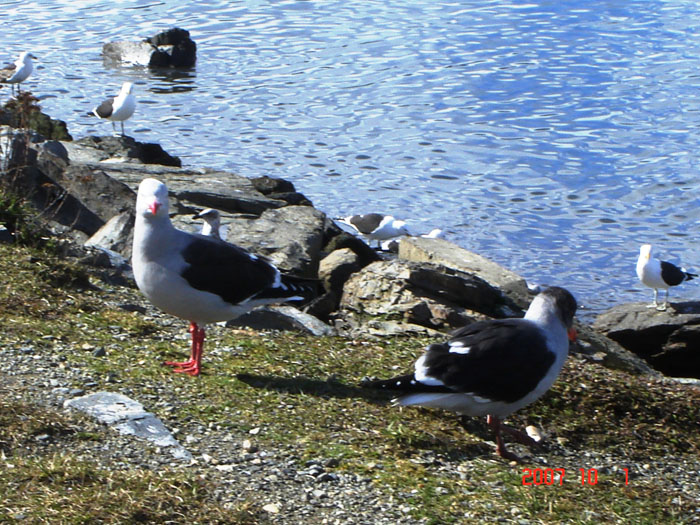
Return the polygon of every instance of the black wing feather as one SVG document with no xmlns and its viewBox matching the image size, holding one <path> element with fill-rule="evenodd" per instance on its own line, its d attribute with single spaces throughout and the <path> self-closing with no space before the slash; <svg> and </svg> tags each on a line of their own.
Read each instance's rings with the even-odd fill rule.
<svg viewBox="0 0 700 525">
<path fill-rule="evenodd" d="M 664 282 L 671 286 L 676 286 L 682 283 L 683 281 L 692 279 L 696 275 L 685 272 L 677 266 L 667 261 L 661 261 L 661 276 Z"/>
<path fill-rule="evenodd" d="M 374 231 L 380 224 L 384 218 L 384 215 L 377 213 L 369 213 L 358 216 L 354 216 L 350 219 L 350 223 L 361 233 L 368 234 Z"/>
<path fill-rule="evenodd" d="M 404 394 L 413 393 L 455 393 L 453 389 L 440 385 L 427 385 L 416 381 L 414 373 L 385 380 L 369 380 L 362 383 L 363 387 L 385 390 L 397 391 Z"/>
<path fill-rule="evenodd" d="M 556 355 L 547 348 L 545 336 L 541 330 L 530 322 L 519 319 L 507 319 L 477 322 L 458 330 L 448 342 L 428 346 L 425 364 L 428 375 L 437 379 L 456 391 L 475 394 L 488 399 L 510 402 L 518 400 L 534 389 L 553 363 Z M 460 342 L 464 348 L 469 347 L 469 353 L 450 352 L 450 343 Z"/>
<path fill-rule="evenodd" d="M 110 117 L 113 111 L 113 99 L 107 99 L 100 104 L 94 111 L 98 117 L 102 118 L 106 118 Z"/>
<path fill-rule="evenodd" d="M 534 325 L 521 319 L 507 319 L 476 322 L 457 330 L 449 341 L 429 345 L 426 350 L 425 366 L 428 375 L 442 382 L 444 386 L 433 386 L 418 382 L 412 374 L 381 381 L 369 382 L 368 387 L 394 390 L 405 394 L 418 392 L 431 393 L 460 392 L 473 394 L 493 401 L 514 402 L 531 392 L 547 372 L 555 360 L 555 354 L 547 349 L 545 335 Z M 470 347 L 469 353 L 450 352 L 450 342 L 462 342 L 463 348 Z"/>
<path fill-rule="evenodd" d="M 193 235 L 192 240 L 183 251 L 184 260 L 190 265 L 181 274 L 194 288 L 216 294 L 226 301 L 232 304 L 237 304 L 261 292 L 273 284 L 276 274 L 276 269 L 265 259 L 253 256 L 242 248 L 220 240 L 199 235 Z"/>
<path fill-rule="evenodd" d="M 281 284 L 287 289 L 282 289 L 279 287 L 269 288 L 265 288 L 255 295 L 255 298 L 260 299 L 270 298 L 271 299 L 278 298 L 282 296 L 292 297 L 294 296 L 302 298 L 289 300 L 307 300 L 317 296 L 320 285 L 319 280 L 308 279 L 287 274 L 281 274 Z"/>
</svg>

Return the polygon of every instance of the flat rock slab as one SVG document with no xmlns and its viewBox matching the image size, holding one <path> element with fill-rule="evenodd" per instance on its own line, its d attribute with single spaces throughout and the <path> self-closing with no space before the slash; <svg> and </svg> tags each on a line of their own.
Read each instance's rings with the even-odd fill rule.
<svg viewBox="0 0 700 525">
<path fill-rule="evenodd" d="M 167 185 L 170 195 L 178 201 L 200 208 L 212 207 L 222 211 L 233 213 L 249 213 L 257 216 L 269 209 L 279 208 L 288 205 L 285 201 L 266 197 L 257 190 L 249 179 L 233 174 L 214 170 L 175 168 L 151 165 L 125 165 L 117 163 L 101 163 L 94 167 L 102 170 L 111 177 L 126 184 L 136 192 L 140 183 L 144 178 L 151 177 L 159 179 Z M 172 208 L 178 203 L 172 203 Z"/>
<path fill-rule="evenodd" d="M 510 314 L 510 307 L 504 304 L 504 297 L 501 292 L 482 279 L 474 275 L 432 264 L 393 260 L 373 262 L 350 277 L 344 286 L 339 313 L 343 321 L 342 331 L 348 333 L 362 333 L 362 327 L 369 318 L 380 318 L 384 321 L 391 321 L 423 326 L 430 329 L 455 328 L 463 326 L 475 320 L 483 319 L 487 316 L 507 317 L 505 310 Z M 395 325 L 375 325 L 374 333 L 378 333 L 385 326 L 391 326 L 387 335 L 393 335 L 396 331 Z"/>
<path fill-rule="evenodd" d="M 314 317 L 291 306 L 283 305 L 279 306 L 266 306 L 257 308 L 237 318 L 227 322 L 225 326 L 234 327 L 241 327 L 243 326 L 254 329 L 293 330 L 299 331 L 316 336 L 329 336 L 334 334 L 333 328 Z"/>
<path fill-rule="evenodd" d="M 71 399 L 64 402 L 64 406 L 81 411 L 95 418 L 101 423 L 111 426 L 122 434 L 130 435 L 153 442 L 157 446 L 169 449 L 174 458 L 191 461 L 193 456 L 183 447 L 179 443 L 161 421 L 153 414 L 144 410 L 143 406 L 138 402 L 121 394 L 103 391 Z"/>
</svg>

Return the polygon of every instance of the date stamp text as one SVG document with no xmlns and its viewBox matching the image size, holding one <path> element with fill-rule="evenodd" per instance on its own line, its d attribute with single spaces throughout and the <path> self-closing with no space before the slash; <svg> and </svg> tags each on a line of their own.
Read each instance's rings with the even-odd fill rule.
<svg viewBox="0 0 700 525">
<path fill-rule="evenodd" d="M 524 468 L 522 475 L 522 486 L 531 485 L 563 485 L 567 473 L 565 468 Z M 588 485 L 592 486 L 598 484 L 598 471 L 594 468 L 585 469 L 579 467 L 579 476 L 574 475 L 574 479 L 580 481 L 581 485 Z M 625 478 L 625 485 L 629 484 L 629 468 L 622 468 Z"/>
</svg>

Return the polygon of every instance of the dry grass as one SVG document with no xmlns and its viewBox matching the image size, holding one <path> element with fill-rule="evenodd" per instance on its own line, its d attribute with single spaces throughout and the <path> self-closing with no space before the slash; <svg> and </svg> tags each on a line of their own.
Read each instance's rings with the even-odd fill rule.
<svg viewBox="0 0 700 525">
<path fill-rule="evenodd" d="M 110 470 L 94 467 L 84 461 L 76 460 L 67 453 L 44 457 L 14 458 L 5 461 L 0 476 L 0 493 L 13 496 L 4 499 L 0 507 L 0 520 L 4 523 L 13 522 L 57 524 L 62 523 L 199 523 L 246 524 L 266 522 L 261 510 L 253 504 L 244 504 L 232 509 L 217 504 L 210 496 L 211 484 L 194 473 L 188 471 L 159 473 L 146 470 Z"/>
</svg>

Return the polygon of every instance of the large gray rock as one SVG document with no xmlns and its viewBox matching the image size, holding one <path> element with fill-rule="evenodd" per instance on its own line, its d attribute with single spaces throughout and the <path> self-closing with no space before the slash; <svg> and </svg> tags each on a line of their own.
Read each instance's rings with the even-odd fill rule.
<svg viewBox="0 0 700 525">
<path fill-rule="evenodd" d="M 413 325 L 418 325 L 434 329 L 457 328 L 478 319 L 516 315 L 521 312 L 514 311 L 507 305 L 501 292 L 477 276 L 427 263 L 413 263 L 399 260 L 374 262 L 351 276 L 344 286 L 339 313 L 341 320 L 338 324 L 343 330 L 352 332 L 374 318 L 380 318 L 385 321 L 398 321 Z"/>
<path fill-rule="evenodd" d="M 700 378 L 700 302 L 687 302 L 685 303 L 672 303 L 666 311 L 660 311 L 648 307 L 647 303 L 635 303 L 618 305 L 598 316 L 595 321 L 593 327 L 628 350 L 643 358 L 654 368 L 667 375 L 678 377 L 691 377 Z"/>
<path fill-rule="evenodd" d="M 227 213 L 242 213 L 256 216 L 261 214 L 266 210 L 287 206 L 285 201 L 267 197 L 260 193 L 247 178 L 231 173 L 205 169 L 171 168 L 152 165 L 126 164 L 113 162 L 103 162 L 96 165 L 89 163 L 90 168 L 102 170 L 111 177 L 126 184 L 135 191 L 142 180 L 148 177 L 159 179 L 168 186 L 171 202 L 171 213 L 192 214 L 202 208 L 214 208 Z"/>
<path fill-rule="evenodd" d="M 104 222 L 119 214 L 132 210 L 136 195 L 128 186 L 109 176 L 102 170 L 90 168 L 84 165 L 78 165 L 70 164 L 62 172 L 53 174 L 52 180 L 68 193 L 77 199 L 87 208 Z M 46 165 L 39 164 L 46 173 Z"/>
<path fill-rule="evenodd" d="M 634 374 L 642 374 L 656 376 L 662 375 L 652 368 L 645 360 L 624 348 L 616 342 L 586 325 L 576 324 L 577 336 L 576 342 L 570 346 L 570 351 L 577 353 L 587 358 L 591 361 L 601 364 L 607 368 L 619 370 Z"/>
<path fill-rule="evenodd" d="M 519 275 L 479 255 L 464 249 L 444 239 L 434 239 L 418 237 L 405 237 L 400 240 L 398 257 L 404 260 L 416 262 L 429 262 L 460 271 L 475 274 L 493 286 L 501 290 L 521 308 L 527 308 L 532 297 L 528 290 L 526 281 Z"/>
<path fill-rule="evenodd" d="M 121 254 L 126 258 L 129 259 L 131 255 L 132 242 L 133 236 L 133 230 L 135 219 L 133 211 L 129 210 L 114 216 L 109 220 L 94 234 L 85 242 L 85 246 L 92 247 L 97 247 Z"/>
<path fill-rule="evenodd" d="M 307 206 L 287 206 L 282 208 L 267 210 L 258 217 L 253 219 L 241 218 L 228 223 L 228 240 L 256 254 L 267 257 L 282 270 L 306 277 L 317 277 L 321 251 L 324 244 L 328 219 L 323 212 Z"/>
<path fill-rule="evenodd" d="M 84 239 L 101 227 L 104 221 L 58 182 L 69 165 L 64 156 L 55 154 L 51 149 L 42 148 L 43 137 L 33 134 L 28 135 L 24 132 L 3 128 L 2 133 L 4 143 L 3 154 L 4 182 L 14 191 L 23 196 L 41 213 L 41 217 L 65 231 L 81 232 L 78 237 Z"/>
<path fill-rule="evenodd" d="M 292 182 L 280 178 L 267 176 L 252 178 L 249 180 L 259 192 L 268 197 L 284 201 L 291 205 L 303 205 L 312 206 L 312 203 L 302 194 L 297 192 Z"/>
<path fill-rule="evenodd" d="M 191 68 L 196 64 L 196 43 L 191 39 L 188 31 L 178 28 L 173 28 L 141 41 L 118 41 L 105 44 L 102 51 L 105 61 L 109 63 L 123 63 L 158 68 L 162 67 Z"/>
<path fill-rule="evenodd" d="M 343 248 L 332 252 L 321 260 L 319 268 L 319 276 L 327 290 L 335 292 L 340 297 L 343 287 L 351 275 L 362 269 L 362 265 L 359 256 L 349 248 Z"/>
<path fill-rule="evenodd" d="M 128 185 L 109 175 L 110 165 L 117 171 L 125 169 L 124 162 L 108 163 L 100 162 L 113 155 L 130 157 L 136 163 L 146 160 L 144 150 L 161 148 L 148 148 L 146 144 L 138 143 L 129 138 L 121 137 L 90 137 L 76 142 L 43 141 L 40 137 L 27 145 L 26 140 L 10 141 L 13 146 L 8 152 L 7 166 L 16 172 L 20 190 L 47 219 L 54 222 L 54 230 L 79 232 L 85 238 L 72 234 L 75 239 L 82 240 L 91 236 L 113 217 L 132 209 L 135 201 L 135 193 Z M 144 176 L 174 169 L 155 164 L 149 172 L 144 164 L 129 164 L 129 171 L 141 180 Z"/>
<path fill-rule="evenodd" d="M 144 41 L 117 41 L 104 44 L 102 52 L 104 58 L 107 62 L 114 63 L 123 63 L 131 65 L 136 65 L 149 66 L 154 55 L 158 54 L 158 49 L 149 42 Z"/>
</svg>

